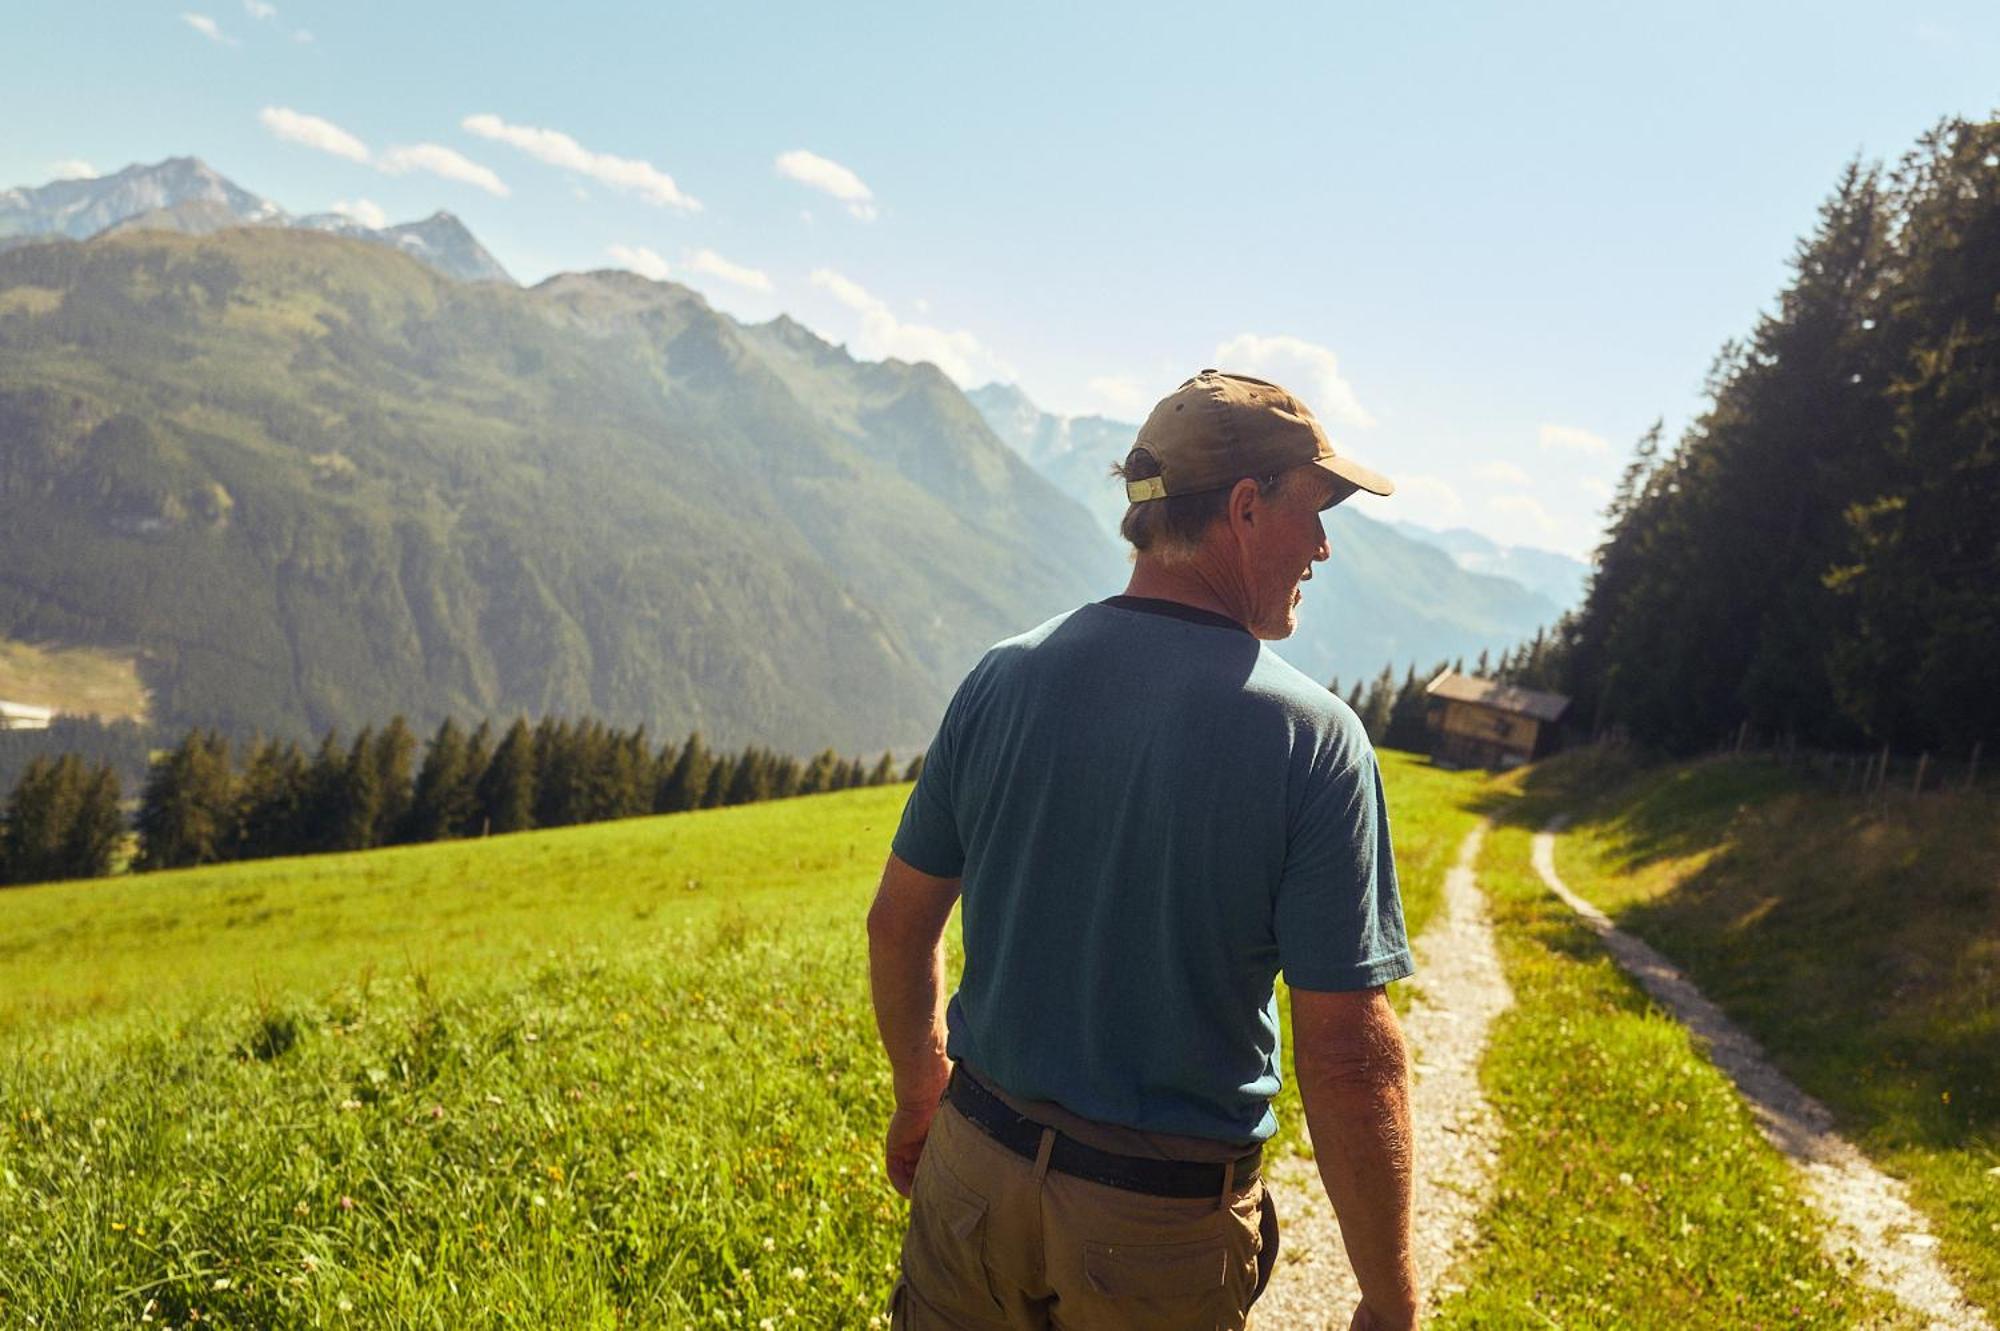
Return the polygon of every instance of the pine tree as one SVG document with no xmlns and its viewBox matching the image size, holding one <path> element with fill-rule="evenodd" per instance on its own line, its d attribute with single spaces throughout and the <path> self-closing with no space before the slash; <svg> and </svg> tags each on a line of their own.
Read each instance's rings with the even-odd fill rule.
<svg viewBox="0 0 2000 1331">
<path fill-rule="evenodd" d="M 179 868 L 215 862 L 225 857 L 234 839 L 236 802 L 227 742 L 218 734 L 191 731 L 178 746 L 154 762 L 143 797 L 138 822 L 142 848 L 134 867 L 140 870 Z"/>
<path fill-rule="evenodd" d="M 233 858 L 251 859 L 302 853 L 312 847 L 303 823 L 310 787 L 310 769 L 296 743 L 264 740 L 253 748 L 238 786 Z"/>
<path fill-rule="evenodd" d="M 416 740 L 401 714 L 394 717 L 375 742 L 370 756 L 374 766 L 378 793 L 376 811 L 369 839 L 369 845 L 393 844 L 402 838 L 413 799 L 412 766 Z"/>
<path fill-rule="evenodd" d="M 100 877 L 110 873 L 125 832 L 125 823 L 120 807 L 121 793 L 116 772 L 109 764 L 101 763 L 81 781 L 75 811 L 64 839 L 64 878 Z"/>
<path fill-rule="evenodd" d="M 518 718 L 508 729 L 481 778 L 477 791 L 477 802 L 483 830 L 496 834 L 527 830 L 534 826 L 536 773 L 535 766 L 535 738 L 524 720 Z"/>
<path fill-rule="evenodd" d="M 49 881 L 66 876 L 63 872 L 63 845 L 69 826 L 75 817 L 77 800 L 76 779 L 71 770 L 76 761 L 67 754 L 55 760 L 39 755 L 32 758 L 12 791 L 7 806 L 4 831 L 0 831 L 0 864 L 4 864 L 4 883 L 31 883 Z"/>
<path fill-rule="evenodd" d="M 878 786 L 892 783 L 896 778 L 896 766 L 891 752 L 885 751 L 867 777 L 867 785 Z"/>
<path fill-rule="evenodd" d="M 1379 746 L 1385 745 L 1397 690 L 1391 667 L 1386 665 L 1373 683 L 1359 712 L 1360 718 L 1372 742 Z"/>
<path fill-rule="evenodd" d="M 737 764 L 736 759 L 729 755 L 717 755 L 710 768 L 707 782 L 699 803 L 700 808 L 721 808 L 727 801 L 728 792 L 733 783 Z"/>
<path fill-rule="evenodd" d="M 921 775 L 927 754 L 920 752 L 904 770 L 903 779 L 909 782 L 915 782 Z"/>
<path fill-rule="evenodd" d="M 709 784 L 713 759 L 699 731 L 690 733 L 680 750 L 672 770 L 663 784 L 655 803 L 656 809 L 661 812 L 681 812 L 701 807 Z"/>
<path fill-rule="evenodd" d="M 429 842 L 460 835 L 476 803 L 476 776 L 470 771 L 471 745 L 456 719 L 446 718 L 427 744 L 425 759 L 415 781 L 409 813 L 399 839 L 412 842 Z"/>
</svg>

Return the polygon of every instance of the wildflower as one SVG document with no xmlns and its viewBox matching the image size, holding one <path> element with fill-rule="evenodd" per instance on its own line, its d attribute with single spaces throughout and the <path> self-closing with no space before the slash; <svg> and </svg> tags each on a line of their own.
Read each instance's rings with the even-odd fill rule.
<svg viewBox="0 0 2000 1331">
<path fill-rule="evenodd" d="M 446 1112 L 444 1108 L 441 1104 L 434 1104 L 430 1112 L 431 1117 L 435 1120 L 441 1120 L 446 1116 Z"/>
<path fill-rule="evenodd" d="M 774 1238 L 768 1236 L 763 1239 L 762 1244 L 763 1250 L 767 1252 L 774 1251 L 776 1245 Z"/>
<path fill-rule="evenodd" d="M 220 1277 L 213 1282 L 212 1289 L 217 1291 L 226 1290 L 231 1287 L 231 1280 L 227 1277 Z"/>
<path fill-rule="evenodd" d="M 807 1272 L 803 1267 L 795 1266 L 789 1270 L 789 1278 L 795 1283 L 803 1283 L 807 1277 Z"/>
<path fill-rule="evenodd" d="M 347 1195 L 342 1195 L 339 1199 L 339 1206 L 342 1211 L 351 1211 L 355 1209 L 356 1203 L 352 1197 Z"/>
</svg>

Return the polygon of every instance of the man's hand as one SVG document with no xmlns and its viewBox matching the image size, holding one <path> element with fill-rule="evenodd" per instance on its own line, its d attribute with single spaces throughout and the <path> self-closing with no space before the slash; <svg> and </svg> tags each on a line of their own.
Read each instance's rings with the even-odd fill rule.
<svg viewBox="0 0 2000 1331">
<path fill-rule="evenodd" d="M 901 1195 L 907 1198 L 911 1195 L 915 1173 L 937 1110 L 936 1103 L 927 1108 L 919 1106 L 899 1107 L 892 1113 L 885 1139 L 885 1156 L 887 1172 L 891 1183 Z"/>
<path fill-rule="evenodd" d="M 1348 1331 L 1415 1331 L 1417 1323 L 1414 1318 L 1391 1320 L 1376 1313 L 1366 1302 L 1357 1307 Z"/>
<path fill-rule="evenodd" d="M 945 1051 L 943 932 L 960 890 L 959 882 L 922 873 L 891 854 L 868 918 L 872 993 L 878 1029 L 892 1069 L 897 1106 L 885 1137 L 885 1158 L 890 1181 L 906 1197 L 951 1069 Z"/>
</svg>

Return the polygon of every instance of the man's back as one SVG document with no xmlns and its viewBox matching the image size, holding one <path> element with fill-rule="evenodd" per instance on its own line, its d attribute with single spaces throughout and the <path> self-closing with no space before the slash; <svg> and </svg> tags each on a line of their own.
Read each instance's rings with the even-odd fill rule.
<svg viewBox="0 0 2000 1331">
<path fill-rule="evenodd" d="M 1080 609 L 993 649 L 954 698 L 896 839 L 896 854 L 919 870 L 964 879 L 965 972 L 949 1011 L 950 1052 L 1019 1098 L 1047 1100 L 1101 1123 L 1235 1142 L 1262 1140 L 1276 1127 L 1266 1104 L 1278 1087 L 1278 1031 L 1271 979 L 1281 967 L 1298 986 L 1344 990 L 1379 985 L 1410 973 L 1374 753 L 1351 710 L 1225 618 L 1183 606 L 1126 597 Z"/>
</svg>

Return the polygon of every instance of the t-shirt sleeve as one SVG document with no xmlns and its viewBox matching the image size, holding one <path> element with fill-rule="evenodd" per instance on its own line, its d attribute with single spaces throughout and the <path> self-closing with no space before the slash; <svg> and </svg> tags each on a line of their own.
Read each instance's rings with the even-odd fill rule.
<svg viewBox="0 0 2000 1331">
<path fill-rule="evenodd" d="M 1412 975 L 1414 969 L 1406 934 L 1379 766 L 1371 749 L 1343 770 L 1315 774 L 1291 833 L 1276 899 L 1275 928 L 1281 968 L 1289 985 L 1307 990 L 1346 991 L 1370 988 Z"/>
<path fill-rule="evenodd" d="M 947 710 L 904 809 L 891 846 L 896 857 L 921 872 L 946 879 L 961 876 L 966 857 L 952 799 L 954 706 Z"/>
</svg>

